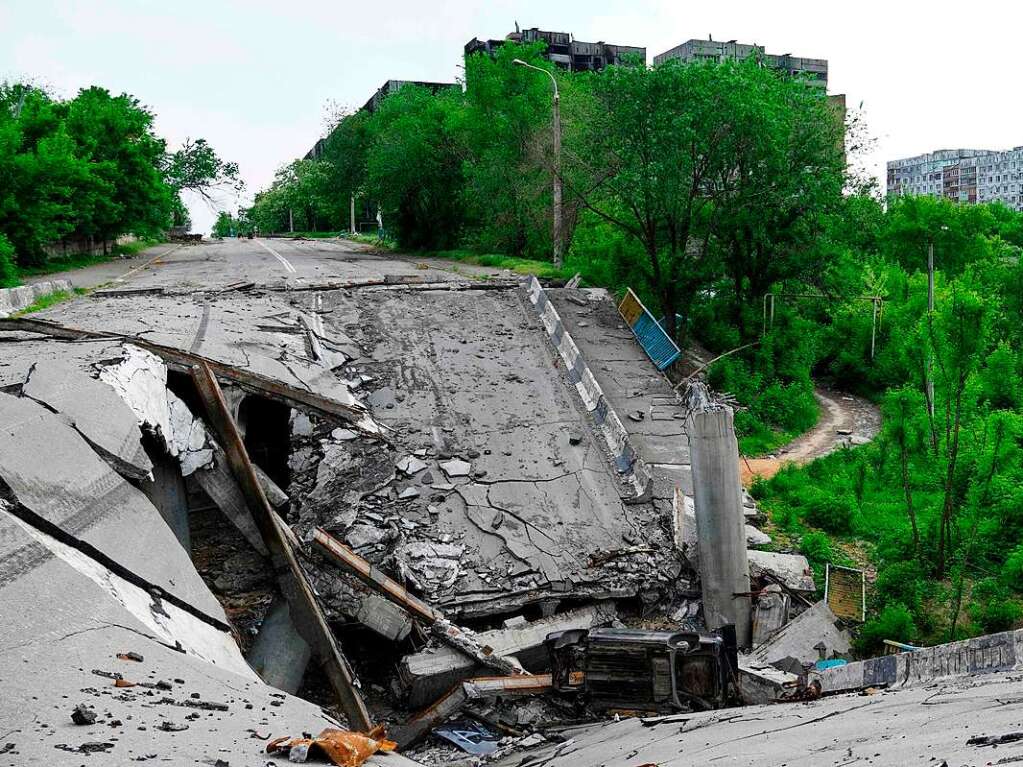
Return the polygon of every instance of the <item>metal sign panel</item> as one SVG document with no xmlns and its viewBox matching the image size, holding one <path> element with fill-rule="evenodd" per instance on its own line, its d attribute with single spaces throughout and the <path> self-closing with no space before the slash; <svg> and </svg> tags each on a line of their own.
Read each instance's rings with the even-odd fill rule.
<svg viewBox="0 0 1023 767">
<path fill-rule="evenodd" d="M 828 562 L 826 571 L 825 600 L 832 611 L 837 617 L 861 622 L 865 621 L 865 576 L 863 571 L 858 569 L 832 565 Z"/>
<path fill-rule="evenodd" d="M 618 308 L 620 313 L 634 333 L 637 339 L 651 360 L 659 370 L 664 370 L 677 360 L 681 353 L 680 349 L 646 308 L 632 290 L 628 288 L 625 295 Z"/>
</svg>

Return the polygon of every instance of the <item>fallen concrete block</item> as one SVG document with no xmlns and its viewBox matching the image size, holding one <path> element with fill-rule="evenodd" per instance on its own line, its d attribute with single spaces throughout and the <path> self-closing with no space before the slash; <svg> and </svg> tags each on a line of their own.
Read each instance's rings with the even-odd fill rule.
<svg viewBox="0 0 1023 767">
<path fill-rule="evenodd" d="M 90 376 L 79 368 L 59 359 L 45 359 L 34 363 L 22 391 L 23 395 L 42 403 L 51 409 L 68 417 L 72 425 L 89 443 L 103 459 L 122 475 L 135 479 L 148 478 L 153 466 L 141 444 L 142 435 L 135 415 L 111 386 Z"/>
<path fill-rule="evenodd" d="M 798 677 L 794 674 L 768 666 L 755 667 L 748 664 L 744 659 L 740 657 L 739 670 L 739 689 L 743 702 L 747 705 L 753 705 L 769 703 L 780 699 L 796 685 Z"/>
<path fill-rule="evenodd" d="M 616 618 L 616 611 L 613 604 L 602 604 L 574 610 L 512 628 L 504 628 L 477 634 L 476 639 L 486 647 L 490 647 L 495 654 L 516 657 L 525 667 L 536 669 L 546 667 L 546 652 L 544 642 L 550 633 L 572 629 L 586 629 L 610 624 Z M 421 706 L 438 697 L 455 683 L 479 674 L 482 668 L 470 658 L 450 647 L 442 646 L 427 649 L 405 657 L 399 665 L 399 676 L 407 692 L 410 705 Z"/>
<path fill-rule="evenodd" d="M 772 635 L 786 625 L 791 607 L 791 598 L 776 584 L 771 584 L 760 595 L 754 608 L 753 617 L 753 648 L 761 645 Z"/>
<path fill-rule="evenodd" d="M 775 633 L 765 642 L 753 650 L 747 657 L 752 665 L 763 666 L 774 664 L 791 657 L 806 667 L 813 664 L 822 658 L 847 657 L 851 651 L 850 634 L 839 625 L 839 621 L 825 602 L 821 601 L 806 610 Z"/>
<path fill-rule="evenodd" d="M 765 577 L 795 592 L 812 593 L 817 591 L 808 560 L 802 555 L 750 550 L 748 556 L 751 576 L 755 578 Z"/>
<path fill-rule="evenodd" d="M 413 621 L 409 614 L 396 605 L 375 594 L 366 594 L 361 603 L 355 617 L 362 624 L 385 638 L 396 642 L 404 640 L 411 631 Z"/>
</svg>

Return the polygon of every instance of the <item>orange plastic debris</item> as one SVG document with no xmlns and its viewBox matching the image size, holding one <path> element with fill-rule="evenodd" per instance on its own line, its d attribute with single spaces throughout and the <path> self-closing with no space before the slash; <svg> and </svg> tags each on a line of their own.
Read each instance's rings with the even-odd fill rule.
<svg viewBox="0 0 1023 767">
<path fill-rule="evenodd" d="M 121 688 L 127 688 L 136 686 L 136 683 L 121 678 L 115 680 L 115 686 Z"/>
<path fill-rule="evenodd" d="M 325 729 L 314 739 L 303 738 L 289 739 L 285 737 L 273 739 L 266 747 L 266 753 L 289 752 L 293 749 L 307 749 L 307 757 L 320 753 L 339 767 L 359 767 L 371 756 L 378 752 L 386 752 L 395 750 L 397 743 L 383 738 L 384 730 L 383 725 L 379 725 L 367 734 L 330 728 Z"/>
</svg>

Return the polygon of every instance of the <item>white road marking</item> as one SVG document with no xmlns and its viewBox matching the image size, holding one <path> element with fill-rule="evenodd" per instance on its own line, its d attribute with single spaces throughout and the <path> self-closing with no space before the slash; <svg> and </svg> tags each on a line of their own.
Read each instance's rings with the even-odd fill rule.
<svg viewBox="0 0 1023 767">
<path fill-rule="evenodd" d="M 267 245 L 261 240 L 255 240 L 258 244 L 274 256 L 284 267 L 289 273 L 296 273 L 296 269 L 289 261 Z"/>
</svg>

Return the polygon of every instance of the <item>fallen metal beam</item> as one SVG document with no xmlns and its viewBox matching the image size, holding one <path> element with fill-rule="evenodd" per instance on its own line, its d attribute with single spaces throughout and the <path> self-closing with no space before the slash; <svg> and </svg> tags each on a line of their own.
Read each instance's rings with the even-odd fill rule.
<svg viewBox="0 0 1023 767">
<path fill-rule="evenodd" d="M 353 574 L 369 587 L 426 623 L 433 635 L 437 638 L 481 665 L 512 675 L 521 675 L 525 673 L 518 661 L 494 652 L 490 647 L 481 645 L 474 634 L 450 622 L 442 613 L 408 592 L 408 590 L 320 528 L 314 530 L 314 541 L 331 561 Z"/>
<path fill-rule="evenodd" d="M 309 408 L 345 419 L 361 432 L 386 440 L 382 426 L 373 421 L 364 407 L 352 407 L 311 391 L 287 384 L 260 374 L 176 348 L 154 343 L 138 337 L 122 334 L 92 331 L 58 324 L 48 320 L 20 318 L 0 318 L 0 329 L 24 330 L 67 340 L 114 340 L 132 344 L 145 349 L 159 356 L 169 365 L 182 372 L 189 373 L 195 365 L 206 364 L 219 379 L 229 381 L 250 392 L 294 406 Z"/>
<path fill-rule="evenodd" d="M 297 559 L 282 522 L 270 505 L 258 479 L 215 376 L 210 366 L 203 362 L 192 368 L 192 376 L 210 418 L 219 436 L 229 463 L 241 489 L 271 558 L 281 591 L 287 599 L 297 629 L 323 665 L 329 680 L 353 729 L 368 732 L 372 727 L 369 713 L 358 691 L 354 675 L 329 627 L 313 592 Z"/>
<path fill-rule="evenodd" d="M 446 619 L 443 613 L 414 596 L 404 587 L 326 532 L 321 527 L 314 530 L 314 541 L 332 562 L 354 575 L 368 586 L 429 625 Z"/>
<path fill-rule="evenodd" d="M 523 675 L 509 677 L 479 677 L 467 680 L 452 687 L 445 695 L 401 725 L 393 729 L 392 736 L 400 749 L 406 748 L 414 743 L 431 729 L 459 711 L 468 701 L 489 696 L 520 696 L 541 694 L 553 690 L 551 674 Z"/>
</svg>

